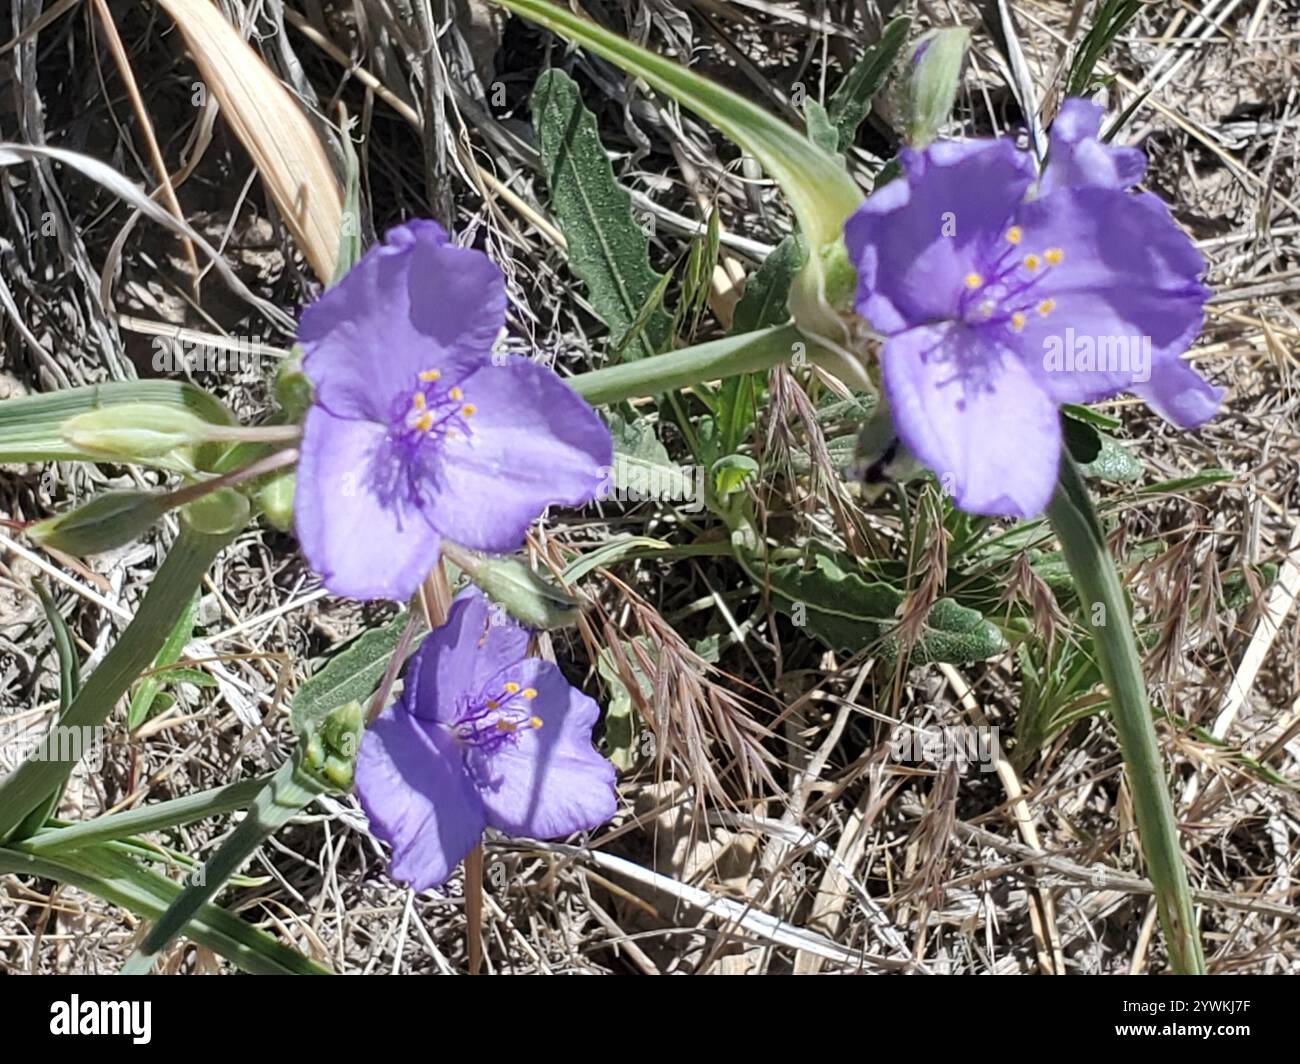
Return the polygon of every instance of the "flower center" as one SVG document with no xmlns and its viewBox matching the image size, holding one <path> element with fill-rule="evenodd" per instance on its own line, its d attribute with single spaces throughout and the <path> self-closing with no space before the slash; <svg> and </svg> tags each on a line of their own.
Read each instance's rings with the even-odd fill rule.
<svg viewBox="0 0 1300 1064">
<path fill-rule="evenodd" d="M 1011 226 L 1004 234 L 1005 246 L 978 270 L 969 272 L 963 279 L 964 289 L 960 297 L 958 317 L 967 325 L 1003 328 L 1015 333 L 1022 331 L 1031 314 L 1045 317 L 1055 309 L 1056 302 L 1043 291 L 1050 286 L 1052 271 L 1065 259 L 1062 248 L 1050 247 L 1040 252 L 1020 253 L 1019 247 L 1026 237 L 1021 226 Z"/>
<path fill-rule="evenodd" d="M 543 722 L 540 717 L 532 714 L 530 703 L 538 696 L 535 688 L 521 688 L 516 682 L 506 682 L 499 691 L 483 694 L 463 702 L 450 729 L 457 741 L 464 747 L 490 752 L 505 743 L 516 742 L 521 733 L 542 728 Z"/>
<path fill-rule="evenodd" d="M 469 439 L 474 435 L 470 424 L 477 411 L 476 404 L 467 401 L 460 385 L 446 386 L 438 369 L 428 369 L 418 374 L 410 390 L 395 397 L 390 413 L 386 438 L 376 449 L 370 468 L 375 493 L 389 505 L 420 509 L 443 482 L 442 457 L 447 442 L 459 438 Z"/>
<path fill-rule="evenodd" d="M 436 369 L 429 369 L 419 373 L 405 405 L 398 401 L 393 415 L 392 430 L 394 436 L 417 448 L 471 433 L 469 422 L 477 410 L 475 404 L 466 401 L 462 389 L 458 386 L 445 387 L 441 381 L 442 373 Z"/>
</svg>

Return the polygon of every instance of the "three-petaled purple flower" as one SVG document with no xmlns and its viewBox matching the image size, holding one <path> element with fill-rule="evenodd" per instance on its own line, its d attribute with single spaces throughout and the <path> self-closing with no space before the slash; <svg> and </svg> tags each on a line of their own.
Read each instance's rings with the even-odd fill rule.
<svg viewBox="0 0 1300 1064">
<path fill-rule="evenodd" d="M 527 657 L 528 631 L 499 614 L 480 593 L 470 588 L 456 597 L 445 625 L 430 633 L 410 660 L 401 697 L 378 717 L 363 738 L 356 767 L 356 790 L 374 833 L 392 847 L 391 875 L 419 890 L 441 885 L 481 838 L 486 825 L 515 836 L 554 838 L 594 828 L 612 818 L 616 809 L 615 770 L 592 746 L 591 733 L 600 713 L 595 702 L 569 685 L 556 665 Z"/>
<path fill-rule="evenodd" d="M 295 526 L 303 552 L 330 592 L 357 599 L 408 599 L 436 561 L 442 537 L 477 551 L 506 552 L 519 548 L 528 525 L 549 505 L 588 503 L 599 491 L 613 450 L 608 432 L 595 413 L 550 370 L 522 357 L 492 358 L 492 347 L 505 322 L 506 297 L 501 271 L 481 252 L 452 245 L 435 222 L 415 221 L 389 231 L 383 244 L 371 248 L 342 280 L 303 313 L 299 331 L 304 371 L 315 388 L 315 402 L 306 415 L 295 493 Z"/>
<path fill-rule="evenodd" d="M 904 176 L 875 192 L 845 225 L 845 244 L 858 273 L 857 310 L 885 339 L 880 358 L 883 389 L 901 442 L 953 492 L 957 507 L 980 514 L 1027 517 L 1043 510 L 1056 483 L 1061 445 L 1058 404 L 1091 402 L 1129 389 L 1177 426 L 1191 427 L 1214 415 L 1220 395 L 1179 358 L 1200 330 L 1207 290 L 1199 281 L 1205 261 L 1156 196 L 1127 191 L 1143 174 L 1146 158 L 1136 149 L 1107 147 L 1098 140 L 1102 108 L 1083 100 L 1067 100 L 1052 127 L 1047 166 L 1038 181 L 1032 160 L 1008 139 L 940 142 L 899 155 Z"/>
</svg>

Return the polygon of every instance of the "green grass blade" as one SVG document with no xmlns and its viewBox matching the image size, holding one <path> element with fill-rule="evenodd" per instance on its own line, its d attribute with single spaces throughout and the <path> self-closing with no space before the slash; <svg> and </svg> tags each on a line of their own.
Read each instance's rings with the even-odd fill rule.
<svg viewBox="0 0 1300 1064">
<path fill-rule="evenodd" d="M 35 586 L 52 629 L 54 645 L 60 673 L 60 712 L 54 723 L 59 725 L 81 686 L 80 663 L 72 635 L 53 598 L 42 582 L 36 581 Z M 19 834 L 28 834 L 41 828 L 56 809 L 63 792 L 61 785 L 27 817 L 19 828 Z"/>
<path fill-rule="evenodd" d="M 126 856 L 98 848 L 58 855 L 35 855 L 18 848 L 0 848 L 0 874 L 12 874 L 49 879 L 76 887 L 148 919 L 157 919 L 181 892 L 181 887 L 167 878 L 138 865 Z M 199 908 L 187 930 L 194 942 L 225 957 L 250 974 L 292 975 L 330 974 L 330 970 L 226 911 L 210 905 Z"/>
<path fill-rule="evenodd" d="M 231 524 L 202 526 L 189 516 L 182 517 L 180 535 L 151 583 L 134 618 L 80 690 L 59 722 L 65 728 L 91 729 L 102 725 L 129 687 L 154 658 L 216 555 L 237 534 L 247 516 L 247 501 L 243 501 L 242 517 L 231 514 Z M 65 743 L 42 741 L 27 759 L 0 783 L 0 840 L 10 838 L 31 813 L 66 781 L 75 764 Z"/>
<path fill-rule="evenodd" d="M 259 792 L 248 814 L 222 843 L 200 871 L 157 919 L 138 948 L 124 964 L 121 974 L 148 974 L 162 950 L 176 937 L 184 932 L 193 919 L 266 839 L 282 827 L 316 797 L 325 792 L 325 787 L 299 769 L 296 757 L 281 766 Z"/>
<path fill-rule="evenodd" d="M 141 680 L 132 697 L 127 713 L 127 729 L 132 732 L 148 719 L 151 708 L 163 682 L 163 676 L 157 672 L 173 664 L 177 661 L 191 637 L 198 604 L 198 592 L 192 596 L 188 605 L 182 612 L 152 663 L 151 669 L 156 671 Z"/>
<path fill-rule="evenodd" d="M 268 775 L 125 811 L 97 817 L 87 821 L 48 825 L 23 842 L 22 849 L 37 855 L 48 855 L 127 838 L 147 832 L 165 830 L 219 814 L 248 808 L 270 779 Z"/>
<path fill-rule="evenodd" d="M 1097 62 L 1115 39 L 1142 8 L 1141 0 L 1103 0 L 1095 15 L 1093 25 L 1085 36 L 1074 57 L 1067 80 L 1067 96 L 1086 96 L 1093 86 L 1093 75 Z"/>
</svg>

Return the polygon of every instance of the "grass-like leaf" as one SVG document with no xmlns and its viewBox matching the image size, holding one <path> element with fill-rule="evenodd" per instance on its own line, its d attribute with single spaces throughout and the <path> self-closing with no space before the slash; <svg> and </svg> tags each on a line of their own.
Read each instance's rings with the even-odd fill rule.
<svg viewBox="0 0 1300 1064">
<path fill-rule="evenodd" d="M 90 385 L 7 400 L 0 404 L 0 462 L 35 462 L 72 460 L 103 461 L 103 456 L 79 450 L 62 437 L 61 426 L 70 418 L 108 407 L 145 402 L 172 406 L 192 413 L 207 421 L 220 424 L 234 424 L 233 416 L 221 403 L 205 391 L 188 383 L 163 380 L 148 380 Z M 175 470 L 188 470 L 202 464 L 202 453 L 196 457 L 191 449 L 184 448 L 159 457 L 142 459 L 140 463 Z M 216 450 L 219 445 L 206 445 L 198 451 Z"/>
<path fill-rule="evenodd" d="M 0 874 L 14 874 L 49 879 L 74 886 L 147 919 L 157 919 L 183 890 L 180 886 L 163 876 L 144 868 L 124 854 L 99 846 L 68 853 L 35 855 L 16 848 L 0 848 Z M 189 923 L 188 932 L 193 941 L 228 959 L 250 974 L 302 975 L 307 974 L 330 974 L 330 970 L 233 915 L 211 905 L 200 906 Z"/>
<path fill-rule="evenodd" d="M 181 532 L 149 587 L 133 619 L 59 719 L 64 728 L 92 728 L 102 725 L 125 692 L 156 656 L 213 559 L 244 524 L 237 513 L 232 515 L 230 526 L 182 519 Z M 76 763 L 65 759 L 67 752 L 43 741 L 16 770 L 0 782 L 0 839 L 9 839 L 33 812 L 65 783 Z M 248 516 L 245 502 L 242 517 Z"/>
<path fill-rule="evenodd" d="M 149 718 L 151 709 L 164 681 L 164 677 L 159 670 L 165 670 L 177 661 L 191 637 L 198 603 L 197 591 L 182 612 L 152 664 L 152 674 L 142 679 L 133 695 L 128 709 L 127 720 L 127 729 L 133 731 Z"/>
<path fill-rule="evenodd" d="M 326 789 L 301 770 L 296 757 L 284 763 L 262 788 L 246 816 L 184 888 L 158 917 L 138 948 L 122 967 L 122 974 L 148 974 L 163 948 L 187 928 L 222 887 L 263 842 Z"/>
</svg>

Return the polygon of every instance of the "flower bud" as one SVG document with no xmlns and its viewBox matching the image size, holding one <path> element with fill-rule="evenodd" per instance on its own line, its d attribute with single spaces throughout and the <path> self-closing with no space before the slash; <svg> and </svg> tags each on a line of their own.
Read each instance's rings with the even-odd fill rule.
<svg viewBox="0 0 1300 1064">
<path fill-rule="evenodd" d="M 101 408 L 73 417 L 61 424 L 61 435 L 71 445 L 81 451 L 127 461 L 159 457 L 179 448 L 200 444 L 211 438 L 209 423 L 184 409 L 159 403 L 133 403 Z"/>
<path fill-rule="evenodd" d="M 296 474 L 292 471 L 285 471 L 274 475 L 258 486 L 255 495 L 255 501 L 273 527 L 281 531 L 287 532 L 292 530 L 294 517 L 293 505 L 296 482 Z"/>
<path fill-rule="evenodd" d="M 921 148 L 933 140 L 950 117 L 958 87 L 961 70 L 969 40 L 969 31 L 963 27 L 953 27 L 933 31 L 922 38 L 911 53 L 911 70 L 908 85 L 908 107 L 906 139 L 912 148 Z"/>
<path fill-rule="evenodd" d="M 301 358 L 293 357 L 282 362 L 276 374 L 274 387 L 276 398 L 288 421 L 294 423 L 301 422 L 312 400 L 312 384 L 302 371 Z M 295 348 L 295 356 L 299 355 L 299 349 Z"/>
<path fill-rule="evenodd" d="M 182 510 L 183 518 L 190 526 L 208 535 L 226 535 L 244 526 L 249 520 L 250 504 L 244 495 L 230 488 L 220 488 L 204 495 L 187 504 Z"/>
<path fill-rule="evenodd" d="M 93 554 L 119 547 L 141 536 L 167 512 L 169 496 L 140 491 L 115 491 L 103 494 L 70 511 L 39 522 L 27 530 L 28 536 L 39 545 L 77 556 Z"/>
<path fill-rule="evenodd" d="M 310 725 L 304 739 L 302 754 L 302 767 L 313 777 L 331 790 L 348 791 L 353 785 L 356 760 L 365 723 L 365 714 L 360 702 L 352 701 L 334 709 L 318 724 Z"/>
<path fill-rule="evenodd" d="M 548 630 L 567 626 L 576 622 L 581 608 L 580 602 L 540 576 L 520 560 L 508 557 L 461 557 L 469 553 L 458 549 L 448 557 L 467 572 L 470 580 L 512 617 L 533 630 Z"/>
</svg>

